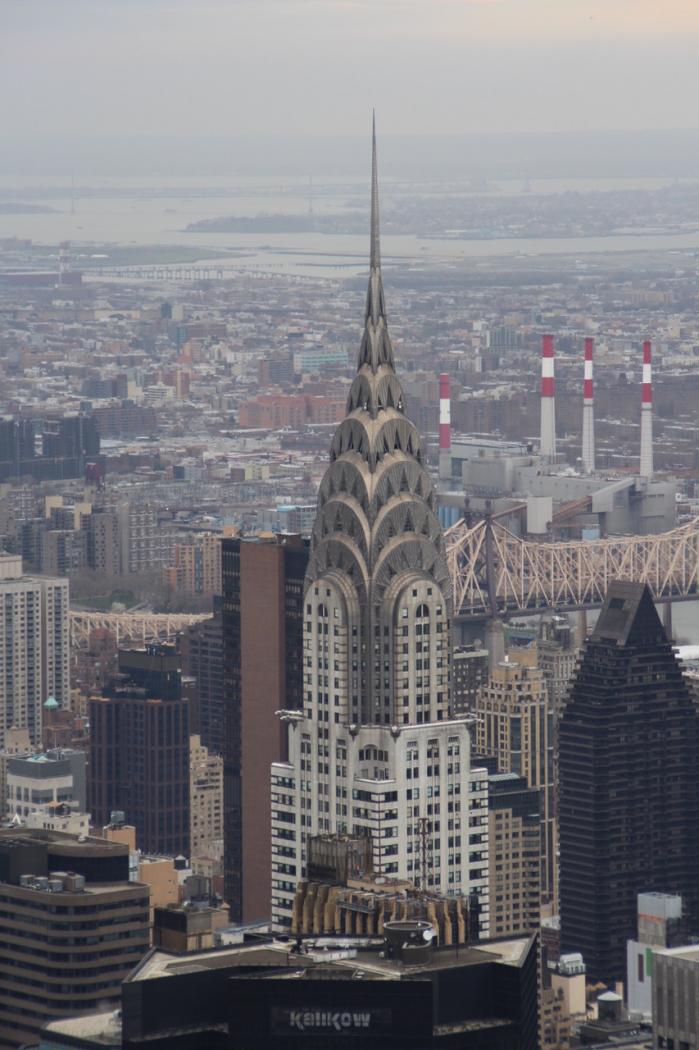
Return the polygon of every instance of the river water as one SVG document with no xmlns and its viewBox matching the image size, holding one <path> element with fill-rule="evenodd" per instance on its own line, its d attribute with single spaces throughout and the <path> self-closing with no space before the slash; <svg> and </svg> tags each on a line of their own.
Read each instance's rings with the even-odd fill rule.
<svg viewBox="0 0 699 1050">
<path fill-rule="evenodd" d="M 228 215 L 253 216 L 262 213 L 307 214 L 311 192 L 315 214 L 368 207 L 366 178 L 325 177 L 311 188 L 308 179 L 269 177 L 76 178 L 75 211 L 70 202 L 71 179 L 47 176 L 23 178 L 3 175 L 0 179 L 0 201 L 23 199 L 57 209 L 49 214 L 0 214 L 0 238 L 21 237 L 47 245 L 70 239 L 78 256 L 80 244 L 181 245 L 200 247 L 202 262 L 207 258 L 207 248 L 234 250 L 239 254 L 218 264 L 226 268 L 336 279 L 366 272 L 367 236 L 311 233 L 259 234 L 182 232 L 189 223 Z M 382 237 L 382 254 L 387 265 L 457 264 L 468 260 L 557 255 L 580 257 L 585 255 L 636 252 L 699 253 L 699 231 L 694 233 L 580 238 L 545 238 L 481 240 L 422 239 L 411 235 Z M 533 193 L 555 193 L 571 190 L 657 189 L 671 184 L 668 179 L 603 179 L 531 180 L 528 189 Z M 387 179 L 382 181 L 382 196 L 399 207 L 400 195 L 435 195 L 446 192 L 470 195 L 466 183 L 416 183 Z M 673 628 L 677 643 L 699 644 L 699 602 L 673 605 Z M 491 183 L 486 193 L 508 195 L 524 192 L 521 181 Z"/>
<path fill-rule="evenodd" d="M 119 178 L 82 180 L 76 187 L 74 213 L 69 199 L 70 180 L 54 177 L 0 177 L 0 201 L 24 199 L 56 209 L 48 214 L 0 214 L 0 238 L 19 237 L 46 244 L 69 240 L 75 244 L 182 245 L 201 248 L 201 261 L 207 260 L 206 248 L 233 250 L 240 254 L 225 261 L 225 267 L 337 279 L 364 272 L 366 266 L 367 236 L 313 233 L 184 233 L 187 224 L 228 215 L 253 216 L 262 213 L 307 214 L 311 191 L 314 214 L 368 208 L 366 179 L 325 179 L 310 191 L 307 180 L 270 178 L 226 179 L 222 177 L 161 179 Z M 574 256 L 636 252 L 699 252 L 699 230 L 691 233 L 622 235 L 572 238 L 513 238 L 470 240 L 389 235 L 382 237 L 382 250 L 386 265 L 457 265 L 471 260 L 516 257 Z M 669 185 L 668 179 L 580 180 L 533 180 L 531 192 L 559 192 L 566 189 L 656 188 Z M 427 198 L 445 192 L 470 195 L 464 184 L 411 184 L 387 179 L 382 189 L 384 199 L 399 207 L 401 195 L 419 193 Z M 506 195 L 522 192 L 521 182 L 491 184 L 488 193 Z"/>
</svg>

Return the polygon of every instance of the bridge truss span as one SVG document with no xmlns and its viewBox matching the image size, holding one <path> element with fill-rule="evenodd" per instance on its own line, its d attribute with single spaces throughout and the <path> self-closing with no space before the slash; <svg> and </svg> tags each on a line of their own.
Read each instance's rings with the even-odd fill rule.
<svg viewBox="0 0 699 1050">
<path fill-rule="evenodd" d="M 619 579 L 646 582 L 657 600 L 681 600 L 699 596 L 699 518 L 664 534 L 562 542 L 537 541 L 516 536 L 494 518 L 486 518 L 469 528 L 462 519 L 446 532 L 448 565 L 452 580 L 455 616 L 477 619 L 508 613 L 531 613 L 548 608 L 575 609 L 602 605 L 610 580 Z"/>
<path fill-rule="evenodd" d="M 182 630 L 194 624 L 210 618 L 206 615 L 186 614 L 161 614 L 144 612 L 128 613 L 112 613 L 86 612 L 71 610 L 70 617 L 71 645 L 76 649 L 87 649 L 92 634 L 95 630 L 102 629 L 113 635 L 118 646 L 128 644 L 142 646 L 173 641 Z"/>
</svg>

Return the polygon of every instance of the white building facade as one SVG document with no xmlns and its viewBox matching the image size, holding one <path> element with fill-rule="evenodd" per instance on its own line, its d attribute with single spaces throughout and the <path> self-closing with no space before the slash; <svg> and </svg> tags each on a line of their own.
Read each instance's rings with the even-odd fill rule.
<svg viewBox="0 0 699 1050">
<path fill-rule="evenodd" d="M 69 585 L 65 578 L 31 577 L 22 575 L 22 562 L 20 556 L 0 556 L 0 749 L 4 748 L 6 731 L 12 728 L 27 729 L 32 745 L 41 746 L 42 703 L 50 696 L 54 696 L 60 706 L 67 706 L 70 700 L 69 655 Z"/>
<path fill-rule="evenodd" d="M 405 415 L 403 392 L 394 369 L 393 350 L 387 327 L 379 258 L 378 191 L 374 148 L 372 182 L 371 270 L 357 374 L 350 389 L 346 416 L 333 437 L 329 467 L 321 483 L 304 591 L 304 711 L 282 713 L 289 733 L 289 761 L 272 766 L 272 878 L 273 920 L 279 928 L 289 927 L 295 888 L 304 875 L 307 837 L 320 834 L 365 834 L 370 837 L 374 873 L 409 878 L 426 890 L 468 896 L 478 912 L 481 934 L 488 933 L 488 816 L 486 771 L 471 770 L 469 718 L 449 719 L 451 585 L 442 530 L 436 515 L 436 496 L 424 466 L 418 431 Z"/>
</svg>

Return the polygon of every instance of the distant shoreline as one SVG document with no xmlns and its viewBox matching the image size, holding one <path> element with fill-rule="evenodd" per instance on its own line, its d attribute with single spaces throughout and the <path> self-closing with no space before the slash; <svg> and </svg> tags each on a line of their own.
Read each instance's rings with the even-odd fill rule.
<svg viewBox="0 0 699 1050">
<path fill-rule="evenodd" d="M 47 205 L 32 204 L 22 201 L 0 202 L 0 214 L 9 215 L 56 214 L 56 209 Z"/>
</svg>

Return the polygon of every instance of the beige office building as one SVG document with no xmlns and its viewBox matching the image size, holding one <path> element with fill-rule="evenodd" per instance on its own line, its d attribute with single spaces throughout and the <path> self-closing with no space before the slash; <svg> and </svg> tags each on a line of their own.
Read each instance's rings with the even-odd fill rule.
<svg viewBox="0 0 699 1050">
<path fill-rule="evenodd" d="M 556 852 L 557 835 L 554 809 L 553 742 L 552 718 L 549 709 L 547 691 L 543 673 L 535 664 L 537 651 L 517 650 L 495 666 L 488 681 L 478 692 L 476 703 L 477 727 L 477 754 L 496 758 L 498 773 L 513 772 L 525 778 L 529 787 L 541 789 L 540 812 L 542 853 L 541 889 L 543 902 L 555 905 L 557 898 L 557 875 Z"/>
<path fill-rule="evenodd" d="M 501 773 L 490 776 L 488 782 L 488 801 L 489 811 L 488 842 L 490 902 L 490 933 L 492 937 L 519 936 L 537 931 L 540 923 L 541 905 L 541 832 L 540 811 L 542 791 L 529 787 L 525 778 L 515 773 Z"/>
<path fill-rule="evenodd" d="M 192 735 L 190 739 L 190 852 L 192 858 L 217 859 L 221 864 L 223 851 L 223 758 L 208 751 L 202 744 L 198 735 Z"/>
<path fill-rule="evenodd" d="M 0 908 L 3 914 L 3 935 L 0 947 L 0 1046 L 8 1048 L 37 1044 L 40 1028 L 53 1019 L 91 1012 L 119 1002 L 123 980 L 148 950 L 149 938 L 148 919 L 149 887 L 128 880 L 128 847 L 98 839 L 85 839 L 52 831 L 14 828 L 0 831 L 0 852 L 6 877 L 0 881 Z"/>
</svg>

